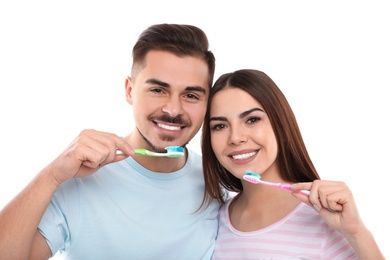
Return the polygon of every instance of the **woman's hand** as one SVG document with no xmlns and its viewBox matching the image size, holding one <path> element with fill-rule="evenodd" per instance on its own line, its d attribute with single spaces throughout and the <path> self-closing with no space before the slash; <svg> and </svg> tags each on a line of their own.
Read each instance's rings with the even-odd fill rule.
<svg viewBox="0 0 390 260">
<path fill-rule="evenodd" d="M 356 252 L 360 259 L 385 259 L 378 246 L 373 235 L 366 227 L 360 217 L 352 192 L 344 182 L 338 181 L 315 180 L 314 182 L 292 184 L 293 195 L 315 209 L 326 221 L 332 228 L 344 235 Z M 308 196 L 293 191 L 298 191 L 300 190 L 310 190 L 310 195 Z"/>
</svg>

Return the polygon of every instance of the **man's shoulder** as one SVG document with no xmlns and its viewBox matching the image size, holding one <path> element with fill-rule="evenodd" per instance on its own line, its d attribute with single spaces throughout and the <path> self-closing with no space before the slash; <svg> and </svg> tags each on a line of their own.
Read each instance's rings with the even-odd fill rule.
<svg viewBox="0 0 390 260">
<path fill-rule="evenodd" d="M 200 152 L 193 150 L 195 149 L 187 148 L 188 154 L 188 158 L 190 159 L 197 164 L 200 164 L 201 167 L 202 161 L 202 156 Z"/>
<path fill-rule="evenodd" d="M 201 152 L 196 150 L 192 148 L 188 148 L 187 146 L 187 150 L 188 152 L 191 156 L 195 156 L 200 158 L 202 157 Z"/>
</svg>

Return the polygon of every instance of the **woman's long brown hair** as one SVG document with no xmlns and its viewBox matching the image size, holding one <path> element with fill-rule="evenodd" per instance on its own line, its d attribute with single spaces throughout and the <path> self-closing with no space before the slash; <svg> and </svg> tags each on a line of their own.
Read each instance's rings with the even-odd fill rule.
<svg viewBox="0 0 390 260">
<path fill-rule="evenodd" d="M 290 182 L 309 182 L 320 178 L 309 156 L 294 114 L 285 96 L 271 78 L 263 72 L 256 70 L 245 69 L 222 75 L 217 80 L 211 90 L 208 103 L 208 109 L 206 113 L 202 131 L 202 146 L 203 166 L 205 185 L 205 192 L 202 205 L 208 205 L 212 199 L 216 199 L 221 203 L 225 203 L 226 191 L 241 192 L 243 188 L 241 181 L 223 167 L 218 161 L 211 146 L 210 119 L 210 105 L 215 94 L 226 88 L 238 88 L 248 93 L 260 103 L 269 117 L 271 124 L 277 140 L 278 148 L 277 162 L 283 179 Z"/>
</svg>

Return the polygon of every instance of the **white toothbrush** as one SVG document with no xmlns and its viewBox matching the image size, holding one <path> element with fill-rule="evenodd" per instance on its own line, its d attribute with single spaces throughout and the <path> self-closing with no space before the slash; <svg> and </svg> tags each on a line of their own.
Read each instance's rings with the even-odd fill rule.
<svg viewBox="0 0 390 260">
<path fill-rule="evenodd" d="M 142 155 L 160 157 L 179 157 L 184 155 L 184 148 L 179 146 L 169 146 L 164 148 L 168 151 L 165 153 L 161 153 L 150 151 L 144 148 L 138 148 L 134 149 L 135 154 Z M 116 153 L 118 155 L 124 154 L 124 152 L 120 150 L 117 150 Z"/>
</svg>

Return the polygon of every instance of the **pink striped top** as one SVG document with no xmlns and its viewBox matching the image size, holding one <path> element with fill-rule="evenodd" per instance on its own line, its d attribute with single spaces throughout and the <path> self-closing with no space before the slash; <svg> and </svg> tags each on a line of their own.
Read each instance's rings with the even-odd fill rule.
<svg viewBox="0 0 390 260">
<path fill-rule="evenodd" d="M 233 260 L 254 259 L 341 259 L 357 259 L 357 257 L 347 240 L 338 232 L 332 229 L 325 221 L 315 210 L 303 203 L 300 204 L 284 218 L 277 222 L 263 229 L 251 232 L 242 232 L 235 229 L 231 224 L 229 219 L 228 210 L 231 200 L 220 208 L 219 229 L 213 259 L 229 259 Z"/>
</svg>

